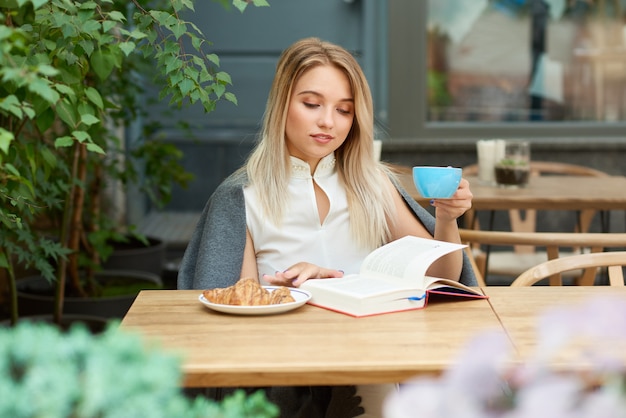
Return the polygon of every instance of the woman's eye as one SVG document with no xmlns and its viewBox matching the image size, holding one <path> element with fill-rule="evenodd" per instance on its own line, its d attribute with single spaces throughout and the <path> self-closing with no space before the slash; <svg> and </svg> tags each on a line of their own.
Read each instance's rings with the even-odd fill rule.
<svg viewBox="0 0 626 418">
<path fill-rule="evenodd" d="M 316 108 L 320 105 L 313 103 L 303 102 L 305 106 L 305 107 L 310 108 Z"/>
<path fill-rule="evenodd" d="M 350 115 L 352 113 L 351 110 L 339 108 L 338 107 L 337 111 L 342 114 L 346 115 Z"/>
</svg>

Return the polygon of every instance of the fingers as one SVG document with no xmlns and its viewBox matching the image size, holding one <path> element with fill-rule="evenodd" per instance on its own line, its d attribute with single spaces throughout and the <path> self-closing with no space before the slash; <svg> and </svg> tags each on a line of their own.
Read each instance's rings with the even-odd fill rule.
<svg viewBox="0 0 626 418">
<path fill-rule="evenodd" d="M 311 278 L 328 278 L 343 277 L 343 272 L 339 270 L 329 269 L 320 267 L 313 264 L 301 262 L 294 265 L 282 272 L 278 271 L 273 276 L 266 274 L 262 278 L 273 285 L 281 286 L 298 287 L 307 280 Z"/>
<path fill-rule="evenodd" d="M 317 266 L 311 265 L 313 269 L 299 274 L 295 277 L 293 281 L 293 285 L 297 287 L 309 279 L 318 278 L 338 278 L 343 277 L 344 273 L 340 270 L 328 269 L 319 267 Z M 292 273 L 292 269 L 288 269 L 284 274 Z"/>
<path fill-rule="evenodd" d="M 470 209 L 472 205 L 472 200 L 473 196 L 469 187 L 469 183 L 466 179 L 462 179 L 456 192 L 450 199 L 434 199 L 430 204 L 437 209 L 437 217 L 444 217 L 447 219 L 455 219 L 463 215 L 466 211 Z"/>
</svg>

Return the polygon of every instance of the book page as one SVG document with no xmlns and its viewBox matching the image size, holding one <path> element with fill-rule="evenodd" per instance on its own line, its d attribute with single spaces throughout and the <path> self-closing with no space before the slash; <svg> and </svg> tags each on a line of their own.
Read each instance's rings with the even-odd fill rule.
<svg viewBox="0 0 626 418">
<path fill-rule="evenodd" d="M 359 299 L 369 298 L 376 295 L 392 294 L 400 290 L 411 290 L 419 294 L 409 283 L 397 286 L 391 286 L 387 281 L 369 277 L 364 277 L 357 275 L 348 275 L 342 278 L 318 279 L 311 279 L 305 282 L 301 287 L 306 290 L 313 290 L 320 287 L 327 289 L 331 289 L 336 293 Z"/>
<path fill-rule="evenodd" d="M 459 282 L 452 280 L 440 278 L 425 276 L 424 279 L 424 288 L 429 291 L 436 293 L 441 293 L 468 294 L 472 294 L 476 295 L 483 296 L 480 290 L 474 289 Z"/>
<path fill-rule="evenodd" d="M 362 276 L 383 277 L 389 280 L 411 279 L 414 286 L 424 289 L 423 280 L 425 273 L 432 263 L 442 256 L 456 250 L 462 249 L 466 245 L 456 244 L 411 236 L 407 236 L 383 246 L 370 253 L 363 262 L 360 273 Z"/>
</svg>

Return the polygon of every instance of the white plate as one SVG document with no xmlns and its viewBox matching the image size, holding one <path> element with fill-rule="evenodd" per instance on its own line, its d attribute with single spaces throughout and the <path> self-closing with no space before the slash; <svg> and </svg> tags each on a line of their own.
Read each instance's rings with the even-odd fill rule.
<svg viewBox="0 0 626 418">
<path fill-rule="evenodd" d="M 264 315 L 281 313 L 293 310 L 303 305 L 311 298 L 311 294 L 307 291 L 295 288 L 290 288 L 291 295 L 296 301 L 281 304 L 277 304 L 253 306 L 244 306 L 220 304 L 213 303 L 209 301 L 201 294 L 199 296 L 199 301 L 210 309 L 225 313 L 241 315 Z M 262 286 L 271 292 L 279 286 Z"/>
</svg>

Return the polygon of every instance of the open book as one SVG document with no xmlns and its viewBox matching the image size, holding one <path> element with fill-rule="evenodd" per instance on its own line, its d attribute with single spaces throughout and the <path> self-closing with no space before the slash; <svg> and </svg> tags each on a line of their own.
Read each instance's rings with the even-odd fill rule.
<svg viewBox="0 0 626 418">
<path fill-rule="evenodd" d="M 312 293 L 310 304 L 358 317 L 405 310 L 420 309 L 426 305 L 429 293 L 437 293 L 479 298 L 486 298 L 478 289 L 471 288 L 453 280 L 444 279 L 425 276 L 426 271 L 433 262 L 444 255 L 462 249 L 465 245 L 451 243 L 411 236 L 407 236 L 376 249 L 366 257 L 360 269 L 360 273 L 332 279 L 309 279 L 299 287 Z"/>
</svg>

